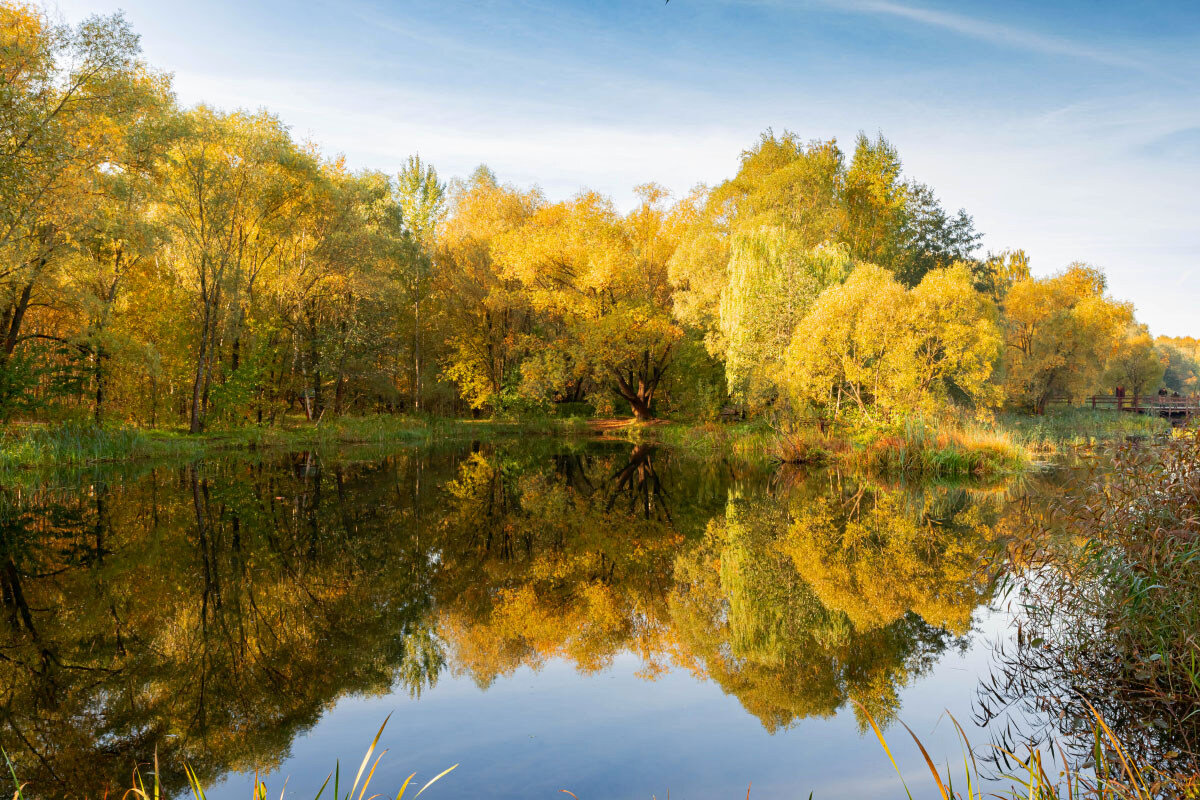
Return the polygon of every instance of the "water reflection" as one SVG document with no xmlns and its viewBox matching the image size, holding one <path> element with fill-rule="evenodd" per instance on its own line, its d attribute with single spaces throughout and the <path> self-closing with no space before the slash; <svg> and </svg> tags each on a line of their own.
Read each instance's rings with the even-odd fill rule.
<svg viewBox="0 0 1200 800">
<path fill-rule="evenodd" d="M 994 553 L 1006 506 L 1003 492 L 870 484 L 833 474 L 785 476 L 720 462 L 694 461 L 646 447 L 537 443 L 404 452 L 372 461 L 306 454 L 257 461 L 233 460 L 60 481 L 63 485 L 0 489 L 0 579 L 7 622 L 0 636 L 1 742 L 38 791 L 100 794 L 106 786 L 126 786 L 132 764 L 159 757 L 169 789 L 181 787 L 184 761 L 209 781 L 227 772 L 276 766 L 292 741 L 341 696 L 404 689 L 418 696 L 448 670 L 485 687 L 519 669 L 563 658 L 585 673 L 603 670 L 620 654 L 636 653 L 647 678 L 677 667 L 716 683 L 773 732 L 807 717 L 831 715 L 853 697 L 885 721 L 898 711 L 898 692 L 950 648 L 963 648 L 973 610 L 987 600 L 996 575 Z"/>
</svg>

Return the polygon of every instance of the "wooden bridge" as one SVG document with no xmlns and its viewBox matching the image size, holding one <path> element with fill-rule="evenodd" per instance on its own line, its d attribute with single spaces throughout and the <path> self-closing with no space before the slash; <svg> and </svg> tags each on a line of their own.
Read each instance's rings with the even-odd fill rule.
<svg viewBox="0 0 1200 800">
<path fill-rule="evenodd" d="M 1143 396 L 1094 395 L 1084 400 L 1083 405 L 1092 408 L 1153 415 L 1177 421 L 1186 421 L 1195 416 L 1200 415 L 1200 396 L 1180 396 L 1155 394 Z"/>
</svg>

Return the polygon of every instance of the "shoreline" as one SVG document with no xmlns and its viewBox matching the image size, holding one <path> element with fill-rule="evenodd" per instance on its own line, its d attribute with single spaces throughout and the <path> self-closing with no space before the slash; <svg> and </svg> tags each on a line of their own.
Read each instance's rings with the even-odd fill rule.
<svg viewBox="0 0 1200 800">
<path fill-rule="evenodd" d="M 843 466 L 871 472 L 931 477 L 996 477 L 1014 475 L 1036 468 L 1043 456 L 1099 445 L 1107 441 L 1162 435 L 1170 430 L 1154 419 L 1073 410 L 1034 417 L 1003 415 L 988 424 L 908 419 L 886 426 L 819 430 L 816 426 L 797 427 L 782 433 L 760 422 L 702 422 L 675 420 L 587 419 L 580 417 L 545 417 L 505 420 L 381 415 L 344 417 L 315 424 L 293 419 L 280 426 L 219 429 L 193 435 L 180 428 L 97 427 L 87 424 L 14 423 L 0 429 L 0 473 L 173 459 L 195 459 L 223 453 L 371 445 L 384 447 L 470 440 L 488 441 L 516 436 L 556 437 L 618 441 L 661 446 L 699 456 L 807 466 Z"/>
</svg>

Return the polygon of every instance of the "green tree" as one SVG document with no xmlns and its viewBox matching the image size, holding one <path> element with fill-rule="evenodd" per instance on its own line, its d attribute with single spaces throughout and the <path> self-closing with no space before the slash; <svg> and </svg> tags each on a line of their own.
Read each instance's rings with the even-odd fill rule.
<svg viewBox="0 0 1200 800">
<path fill-rule="evenodd" d="M 1200 387 L 1200 342 L 1193 337 L 1170 337 L 1160 336 L 1155 339 L 1155 343 L 1167 359 L 1163 380 L 1168 389 L 1186 395 L 1195 394 Z"/>
<path fill-rule="evenodd" d="M 436 229 L 445 212 L 446 200 L 446 186 L 440 180 L 434 167 L 421 161 L 419 155 L 412 155 L 397 176 L 397 194 L 404 222 L 418 249 L 417 257 L 411 260 L 407 286 L 413 311 L 412 346 L 412 400 L 414 409 L 421 409 L 422 319 L 421 310 L 430 290 Z"/>
<path fill-rule="evenodd" d="M 0 403 L 8 404 L 29 398 L 27 382 L 37 359 L 75 358 L 79 351 L 63 316 L 63 268 L 82 229 L 87 227 L 91 191 L 99 172 L 119 170 L 121 149 L 146 109 L 166 92 L 167 80 L 149 72 L 139 57 L 138 39 L 122 16 L 92 17 L 75 27 L 54 24 L 46 14 L 26 4 L 0 3 L 0 130 L 5 131 L 0 147 L 0 388 Z M 37 353 L 27 351 L 50 342 Z"/>
<path fill-rule="evenodd" d="M 162 213 L 171 235 L 170 254 L 176 266 L 176 278 L 191 294 L 195 301 L 196 331 L 191 349 L 193 362 L 189 427 L 194 434 L 203 428 L 221 334 L 226 330 L 227 312 L 232 301 L 237 308 L 238 295 L 248 290 L 279 250 L 280 228 L 274 223 L 303 198 L 303 174 L 314 169 L 312 159 L 297 150 L 280 121 L 268 115 L 220 114 L 202 106 L 189 113 L 186 132 L 165 159 Z"/>
<path fill-rule="evenodd" d="M 806 251 L 797 240 L 783 228 L 765 228 L 758 231 L 734 237 L 728 268 L 729 280 L 722 292 L 720 311 L 721 334 L 725 343 L 726 373 L 731 395 L 758 407 L 774 398 L 783 369 L 783 355 L 798 326 L 822 291 L 841 282 L 850 271 L 851 264 L 846 248 L 823 244 Z"/>
</svg>

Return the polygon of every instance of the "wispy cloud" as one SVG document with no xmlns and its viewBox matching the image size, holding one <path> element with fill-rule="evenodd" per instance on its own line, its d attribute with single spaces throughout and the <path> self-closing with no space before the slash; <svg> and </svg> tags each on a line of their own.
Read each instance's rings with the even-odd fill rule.
<svg viewBox="0 0 1200 800">
<path fill-rule="evenodd" d="M 948 31 L 997 45 L 1046 54 L 1081 59 L 1111 66 L 1151 72 L 1152 66 L 1140 58 L 1108 48 L 1100 48 L 1081 43 L 1067 37 L 1039 32 L 1019 27 L 961 14 L 899 3 L 891 0 L 823 0 L 822 5 L 848 12 L 889 16 Z"/>
</svg>

